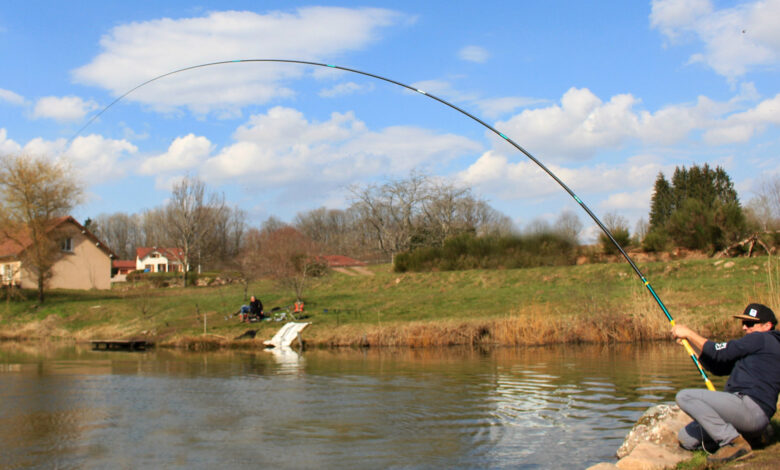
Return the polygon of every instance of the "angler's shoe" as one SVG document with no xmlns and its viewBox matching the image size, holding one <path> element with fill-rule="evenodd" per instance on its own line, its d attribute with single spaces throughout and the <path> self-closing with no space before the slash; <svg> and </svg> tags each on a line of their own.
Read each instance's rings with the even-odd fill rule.
<svg viewBox="0 0 780 470">
<path fill-rule="evenodd" d="M 719 450 L 713 454 L 707 457 L 707 463 L 724 463 L 748 457 L 752 454 L 752 449 L 748 442 L 740 435 L 736 439 L 725 445 L 721 446 Z"/>
</svg>

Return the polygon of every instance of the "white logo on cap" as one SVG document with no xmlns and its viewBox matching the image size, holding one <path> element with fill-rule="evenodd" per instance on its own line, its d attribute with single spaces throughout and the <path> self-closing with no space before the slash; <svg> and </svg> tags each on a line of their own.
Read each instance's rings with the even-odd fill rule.
<svg viewBox="0 0 780 470">
<path fill-rule="evenodd" d="M 750 316 L 755 317 L 757 316 L 757 310 L 755 309 L 751 309 L 749 313 Z"/>
</svg>

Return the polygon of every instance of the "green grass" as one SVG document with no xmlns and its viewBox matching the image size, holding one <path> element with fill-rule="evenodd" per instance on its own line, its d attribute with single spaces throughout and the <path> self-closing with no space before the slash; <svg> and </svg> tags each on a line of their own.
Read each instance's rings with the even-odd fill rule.
<svg viewBox="0 0 780 470">
<path fill-rule="evenodd" d="M 585 316 L 603 312 L 620 312 L 635 309 L 638 302 L 650 304 L 663 317 L 649 293 L 626 263 L 502 270 L 482 270 L 395 274 L 388 265 L 370 267 L 374 276 L 350 276 L 335 272 L 305 291 L 306 308 L 313 333 L 348 326 L 498 319 L 525 312 L 542 312 L 546 315 Z M 208 333 L 231 337 L 250 327 L 239 323 L 235 318 L 224 319 L 245 303 L 243 285 L 216 287 L 162 288 L 117 288 L 110 291 L 48 291 L 45 304 L 38 306 L 33 292 L 23 292 L 25 299 L 0 302 L 0 330 L 12 330 L 25 323 L 49 321 L 72 333 L 118 327 L 125 335 L 151 331 L 161 335 L 197 335 L 203 332 L 203 314 L 207 315 Z M 739 313 L 749 301 L 773 304 L 771 280 L 767 273 L 768 257 L 729 259 L 716 266 L 713 259 L 645 263 L 639 266 L 676 320 L 717 327 L 726 314 Z M 291 305 L 295 299 L 292 293 L 281 291 L 270 281 L 265 280 L 249 285 L 248 294 L 258 296 L 267 308 Z M 251 327 L 274 331 L 279 324 L 264 322 Z M 727 261 L 735 264 L 729 268 L 722 267 Z"/>
</svg>

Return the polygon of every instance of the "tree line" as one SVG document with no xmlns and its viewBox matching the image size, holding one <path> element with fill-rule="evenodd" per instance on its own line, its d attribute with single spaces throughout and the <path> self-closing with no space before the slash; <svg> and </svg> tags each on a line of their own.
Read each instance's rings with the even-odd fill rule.
<svg viewBox="0 0 780 470">
<path fill-rule="evenodd" d="M 471 188 L 449 180 L 414 172 L 407 177 L 379 183 L 356 184 L 348 188 L 349 206 L 345 209 L 319 208 L 297 214 L 290 224 L 273 217 L 254 225 L 244 210 L 227 205 L 224 194 L 209 190 L 201 179 L 188 175 L 173 185 L 170 197 L 164 205 L 135 214 L 122 213 L 101 214 L 84 222 L 86 227 L 107 244 L 120 259 L 135 259 L 137 247 L 168 247 L 181 249 L 185 286 L 189 270 L 238 270 L 246 280 L 264 275 L 286 280 L 300 298 L 304 284 L 298 283 L 322 273 L 322 254 L 342 254 L 366 261 L 389 261 L 401 255 L 399 269 L 462 269 L 470 267 L 502 267 L 570 263 L 575 259 L 582 223 L 573 212 L 563 212 L 553 224 L 536 219 L 521 232 L 515 231 L 511 220 L 474 194 Z M 661 172 L 655 182 L 648 222 L 640 221 L 632 236 L 625 218 L 615 213 L 606 214 L 602 220 L 622 247 L 636 246 L 648 251 L 660 251 L 676 246 L 713 252 L 720 250 L 754 230 L 775 233 L 772 245 L 778 245 L 776 232 L 780 227 L 780 178 L 766 179 L 757 195 L 744 210 L 728 174 L 721 168 L 705 166 L 677 167 L 669 181 Z M 40 299 L 55 256 L 56 234 L 46 233 L 46 224 L 54 218 L 68 214 L 81 201 L 83 187 L 65 163 L 22 155 L 4 155 L 0 161 L 0 234 L 7 238 L 24 226 L 32 235 L 34 249 L 26 251 L 26 261 L 39 276 Z M 602 235 L 599 242 L 606 253 L 615 250 L 610 240 Z"/>
<path fill-rule="evenodd" d="M 240 271 L 245 280 L 269 275 L 285 283 L 300 295 L 303 289 L 300 283 L 312 273 L 322 271 L 321 263 L 311 262 L 324 254 L 340 254 L 366 261 L 390 261 L 395 255 L 418 247 L 441 246 L 449 239 L 461 234 L 471 234 L 475 236 L 504 235 L 512 231 L 511 220 L 474 195 L 471 189 L 442 178 L 412 172 L 409 177 L 391 180 L 382 184 L 354 185 L 348 188 L 351 205 L 345 209 L 320 208 L 298 213 L 290 224 L 272 217 L 259 224 L 252 224 L 243 210 L 225 205 L 224 195 L 208 191 L 205 184 L 196 177 L 186 177 L 174 185 L 169 201 L 163 206 L 135 214 L 121 213 L 101 214 L 88 221 L 88 227 L 123 259 L 135 259 L 135 248 L 143 246 L 176 247 L 184 253 L 182 263 L 192 269 Z"/>
<path fill-rule="evenodd" d="M 190 269 L 185 270 L 197 271 L 203 269 L 219 269 L 231 264 L 241 250 L 243 237 L 248 227 L 246 211 L 226 204 L 224 194 L 215 192 L 209 192 L 205 183 L 196 177 L 187 176 L 173 185 L 170 198 L 165 205 L 135 214 L 124 213 L 102 214 L 87 220 L 85 226 L 108 245 L 120 259 L 135 259 L 137 247 L 163 247 L 180 249 L 183 255 L 179 262 Z"/>
</svg>

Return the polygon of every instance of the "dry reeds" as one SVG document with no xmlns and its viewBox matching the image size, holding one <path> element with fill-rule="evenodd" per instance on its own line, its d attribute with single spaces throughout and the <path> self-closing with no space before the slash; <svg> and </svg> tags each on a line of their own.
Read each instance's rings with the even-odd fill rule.
<svg viewBox="0 0 780 470">
<path fill-rule="evenodd" d="M 66 339 L 72 339 L 70 334 L 66 329 L 61 326 L 62 322 L 60 318 L 55 315 L 50 315 L 43 320 L 26 322 L 21 324 L 5 326 L 0 333 L 0 340 L 15 341 L 27 341 L 29 340 L 42 341 Z"/>
<path fill-rule="evenodd" d="M 779 264 L 776 256 L 769 255 L 767 258 L 766 267 L 768 285 L 767 292 L 767 302 L 764 302 L 771 308 L 776 309 L 780 309 L 780 264 Z"/>
<path fill-rule="evenodd" d="M 651 301 L 636 294 L 629 308 L 609 307 L 592 307 L 588 314 L 561 314 L 552 310 L 550 306 L 537 307 L 529 311 L 517 311 L 504 318 L 480 319 L 457 321 L 418 322 L 399 324 L 387 324 L 358 327 L 352 326 L 331 330 L 325 335 L 315 335 L 306 344 L 335 347 L 343 346 L 362 347 L 368 346 L 426 348 L 463 345 L 472 346 L 536 346 L 567 343 L 616 343 L 669 339 L 669 328 L 664 316 Z"/>
<path fill-rule="evenodd" d="M 230 341 L 222 337 L 210 336 L 179 336 L 160 345 L 167 348 L 168 346 L 190 351 L 212 351 L 221 349 L 229 345 Z"/>
</svg>

